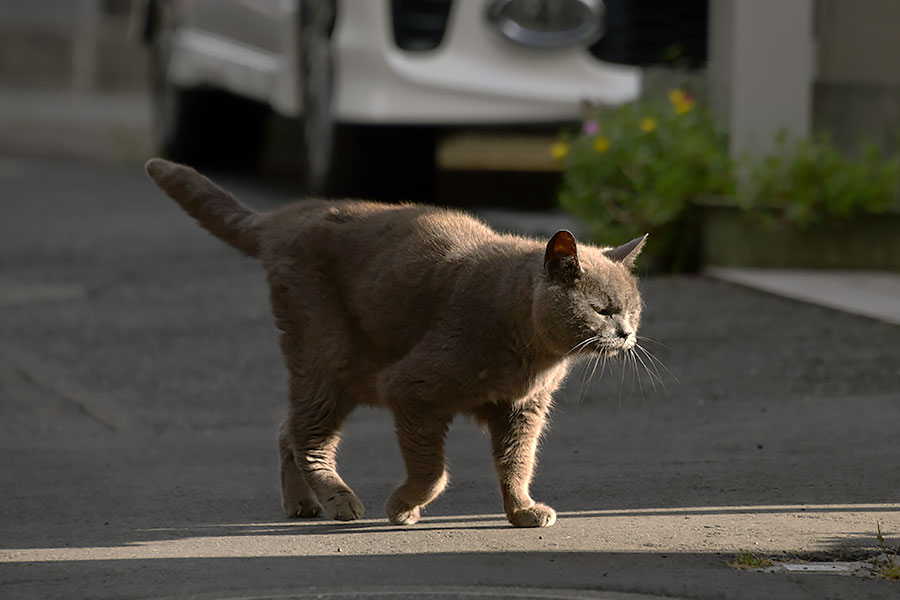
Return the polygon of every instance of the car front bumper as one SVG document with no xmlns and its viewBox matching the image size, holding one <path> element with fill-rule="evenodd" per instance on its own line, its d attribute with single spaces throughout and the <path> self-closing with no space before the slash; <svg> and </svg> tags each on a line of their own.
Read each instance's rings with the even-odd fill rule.
<svg viewBox="0 0 900 600">
<path fill-rule="evenodd" d="M 425 52 L 407 52 L 396 48 L 392 38 L 390 2 L 384 0 L 376 2 L 347 1 L 340 4 L 334 40 L 336 66 L 335 118 L 340 122 L 382 124 L 431 124 L 442 125 L 522 123 L 563 121 L 580 118 L 584 101 L 614 105 L 635 99 L 641 91 L 641 72 L 639 68 L 604 63 L 591 56 L 586 48 L 540 50 L 519 46 L 500 37 L 486 21 L 483 2 L 458 1 L 453 4 L 443 42 L 437 49 Z"/>
</svg>

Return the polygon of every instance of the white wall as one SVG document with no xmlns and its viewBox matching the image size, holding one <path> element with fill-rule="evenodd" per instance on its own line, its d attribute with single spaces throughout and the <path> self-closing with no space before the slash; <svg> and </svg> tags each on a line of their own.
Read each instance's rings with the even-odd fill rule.
<svg viewBox="0 0 900 600">
<path fill-rule="evenodd" d="M 709 80 L 710 100 L 712 108 L 728 120 L 730 135 L 730 150 L 733 156 L 748 152 L 753 155 L 768 154 L 773 148 L 777 132 L 784 130 L 793 136 L 807 136 L 811 130 L 812 97 L 815 72 L 814 19 L 814 0 L 710 0 Z"/>
</svg>

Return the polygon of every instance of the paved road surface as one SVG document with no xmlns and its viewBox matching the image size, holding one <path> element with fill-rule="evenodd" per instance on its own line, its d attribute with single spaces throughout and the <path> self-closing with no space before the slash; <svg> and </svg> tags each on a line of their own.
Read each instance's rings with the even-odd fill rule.
<svg viewBox="0 0 900 600">
<path fill-rule="evenodd" d="M 553 426 L 546 437 L 533 493 L 561 512 L 557 526 L 541 530 L 513 530 L 502 517 L 486 437 L 468 420 L 455 422 L 448 440 L 452 485 L 415 527 L 392 527 L 380 506 L 403 472 L 387 414 L 362 409 L 348 422 L 340 464 L 369 510 L 362 522 L 284 521 L 279 512 L 275 435 L 285 395 L 284 377 L 268 312 L 263 275 L 256 264 L 203 233 L 150 184 L 139 167 L 106 167 L 0 156 L 0 536 L 0 598 L 66 598 L 251 597 L 345 590 L 417 595 L 449 598 L 491 593 L 496 597 L 564 597 L 611 597 L 611 592 L 697 598 L 822 597 L 897 598 L 900 582 L 855 577 L 738 571 L 725 565 L 737 552 L 813 558 L 858 558 L 872 554 L 878 519 L 891 544 L 900 544 L 900 328 L 702 278 L 648 278 L 642 283 L 647 307 L 643 334 L 661 342 L 647 344 L 672 373 L 659 369 L 660 383 L 615 363 L 589 381 L 577 370 L 559 395 Z M 255 207 L 273 206 L 285 198 L 257 183 L 223 180 Z"/>
</svg>

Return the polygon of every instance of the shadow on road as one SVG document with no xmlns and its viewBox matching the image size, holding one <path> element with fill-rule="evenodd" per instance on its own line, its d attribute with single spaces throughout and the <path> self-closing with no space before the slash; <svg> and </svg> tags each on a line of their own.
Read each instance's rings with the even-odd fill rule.
<svg viewBox="0 0 900 600">
<path fill-rule="evenodd" d="M 777 597 L 808 598 L 840 597 L 850 592 L 856 597 L 893 599 L 897 585 L 889 581 L 806 575 L 748 573 L 726 567 L 727 557 L 716 554 L 685 554 L 558 552 L 503 552 L 435 553 L 365 556 L 294 556 L 255 558 L 174 558 L 131 560 L 62 562 L 43 564 L 0 565 L 5 580 L 36 581 L 30 589 L 56 598 L 64 589 L 54 579 L 75 570 L 81 580 L 94 582 L 93 589 L 103 594 L 103 590 L 135 590 L 120 597 L 184 597 L 195 593 L 202 597 L 235 597 L 256 598 L 294 593 L 325 592 L 346 589 L 378 591 L 387 586 L 422 586 L 439 591 L 441 586 L 476 586 L 484 593 L 490 593 L 490 586 L 602 590 L 675 596 L 744 598 Z M 213 586 L 211 582 L 229 581 L 227 592 Z"/>
</svg>

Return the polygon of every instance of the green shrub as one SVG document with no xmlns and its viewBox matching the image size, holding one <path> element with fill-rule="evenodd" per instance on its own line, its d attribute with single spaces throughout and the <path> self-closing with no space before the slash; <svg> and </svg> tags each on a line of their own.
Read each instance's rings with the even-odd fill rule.
<svg viewBox="0 0 900 600">
<path fill-rule="evenodd" d="M 703 196 L 732 194 L 734 190 L 732 162 L 728 155 L 726 136 L 706 109 L 696 104 L 689 94 L 681 90 L 672 90 L 668 102 L 647 99 L 623 105 L 612 110 L 590 109 L 580 132 L 564 133 L 561 140 L 554 148 L 554 155 L 564 163 L 563 183 L 558 197 L 561 205 L 586 223 L 597 240 L 610 244 L 618 243 L 678 220 L 690 204 Z"/>
<path fill-rule="evenodd" d="M 790 143 L 786 135 L 779 135 L 776 153 L 761 160 L 744 159 L 738 164 L 729 157 L 727 135 L 708 111 L 683 90 L 675 89 L 664 99 L 643 99 L 608 110 L 589 107 L 579 132 L 563 132 L 551 152 L 564 166 L 559 198 L 560 205 L 585 223 L 597 243 L 614 245 L 650 231 L 655 241 L 648 248 L 654 268 L 665 270 L 690 270 L 699 266 L 700 229 L 697 204 L 723 198 L 746 209 L 748 216 L 800 228 L 820 221 L 848 218 L 860 213 L 880 212 L 896 206 L 900 184 L 900 155 L 885 156 L 873 145 L 865 145 L 857 158 L 843 156 L 825 136 Z M 740 171 L 742 186 L 735 185 Z"/>
<path fill-rule="evenodd" d="M 747 185 L 742 187 L 739 203 L 754 216 L 801 229 L 825 220 L 846 219 L 861 213 L 880 213 L 896 206 L 900 177 L 900 156 L 885 157 L 879 149 L 871 144 L 862 144 L 858 157 L 846 157 L 836 149 L 827 136 L 819 136 L 812 139 L 790 142 L 785 134 L 780 134 L 777 140 L 777 152 L 755 163 L 749 162 Z"/>
</svg>

